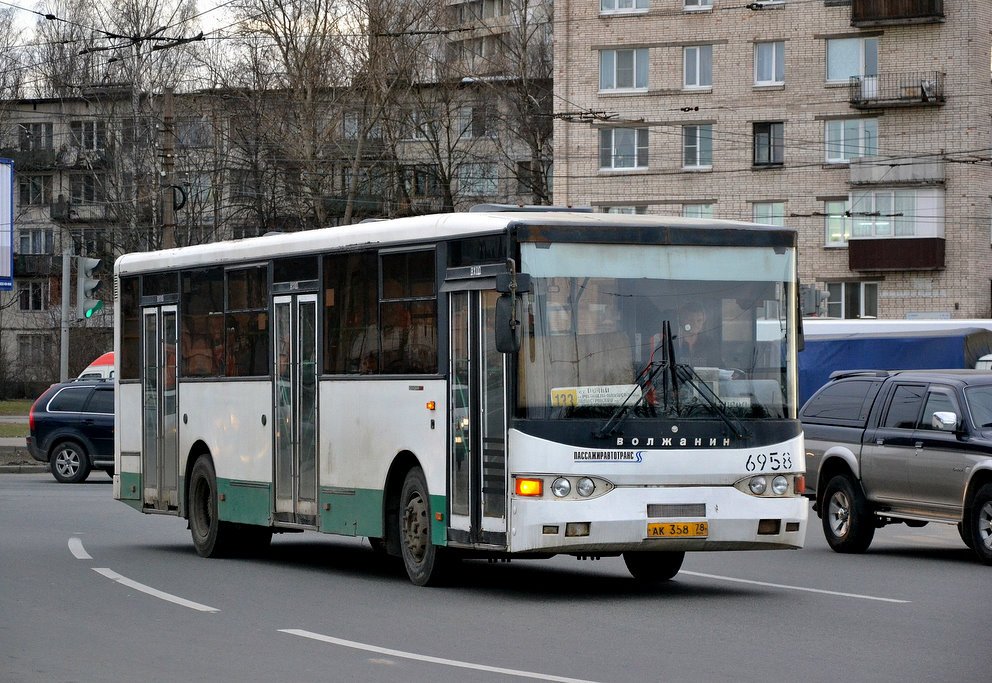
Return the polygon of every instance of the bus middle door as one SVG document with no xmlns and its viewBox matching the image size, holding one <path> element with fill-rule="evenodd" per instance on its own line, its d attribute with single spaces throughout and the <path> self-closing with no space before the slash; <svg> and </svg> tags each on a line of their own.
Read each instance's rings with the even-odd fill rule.
<svg viewBox="0 0 992 683">
<path fill-rule="evenodd" d="M 449 485 L 450 497 L 449 540 L 462 544 L 500 548 L 507 547 L 506 434 L 506 409 L 504 356 L 496 350 L 494 316 L 498 294 L 494 291 L 459 291 L 450 293 L 450 340 L 449 453 Z"/>
</svg>

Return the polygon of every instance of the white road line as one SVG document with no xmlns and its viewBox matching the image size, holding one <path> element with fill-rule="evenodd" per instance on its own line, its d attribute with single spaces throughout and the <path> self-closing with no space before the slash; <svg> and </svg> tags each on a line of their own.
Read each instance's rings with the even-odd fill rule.
<svg viewBox="0 0 992 683">
<path fill-rule="evenodd" d="M 828 590 L 750 580 L 688 571 L 681 571 L 678 575 L 688 575 L 724 581 L 792 590 L 860 599 L 867 600 L 899 604 L 907 604 L 912 601 L 902 600 L 859 594 L 833 591 Z"/>
<path fill-rule="evenodd" d="M 86 551 L 80 539 L 76 537 L 71 537 L 68 542 L 69 549 L 76 559 L 83 560 L 91 560 L 92 558 Z"/>
<path fill-rule="evenodd" d="M 136 590 L 166 601 L 195 610 L 214 613 L 221 611 L 218 609 L 198 603 L 167 593 L 158 590 L 149 586 L 139 583 L 121 575 L 108 568 L 92 568 L 98 573 L 121 584 Z"/>
<path fill-rule="evenodd" d="M 363 643 L 333 637 L 298 629 L 279 629 L 280 632 L 341 646 L 385 655 L 441 665 L 546 681 L 554 681 L 562 683 L 594 683 L 585 679 L 579 679 L 490 666 L 391 649 Z"/>
</svg>

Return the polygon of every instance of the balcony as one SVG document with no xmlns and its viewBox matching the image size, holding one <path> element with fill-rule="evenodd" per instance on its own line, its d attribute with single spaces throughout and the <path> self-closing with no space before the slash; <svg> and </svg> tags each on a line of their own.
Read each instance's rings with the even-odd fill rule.
<svg viewBox="0 0 992 683">
<path fill-rule="evenodd" d="M 936 71 L 903 73 L 859 77 L 851 77 L 849 85 L 849 101 L 852 108 L 864 110 L 886 108 L 924 106 L 940 106 L 945 103 L 944 88 L 945 73 Z"/>
<path fill-rule="evenodd" d="M 945 266 L 945 239 L 941 237 L 925 237 L 921 238 L 851 238 L 848 243 L 849 267 L 851 271 L 920 271 L 943 270 Z"/>
<path fill-rule="evenodd" d="M 913 157 L 861 157 L 850 160 L 850 181 L 851 186 L 868 185 L 884 185 L 888 186 L 901 185 L 921 186 L 930 185 L 943 185 L 945 181 L 945 162 L 940 155 L 926 156 L 921 155 Z"/>
<path fill-rule="evenodd" d="M 906 24 L 939 23 L 944 21 L 943 0 L 852 0 L 852 10 L 851 25 L 857 27 L 867 27 Z"/>
<path fill-rule="evenodd" d="M 55 257 L 48 254 L 16 254 L 14 261 L 14 276 L 27 278 L 29 277 L 48 276 L 59 271 L 53 265 Z"/>
</svg>

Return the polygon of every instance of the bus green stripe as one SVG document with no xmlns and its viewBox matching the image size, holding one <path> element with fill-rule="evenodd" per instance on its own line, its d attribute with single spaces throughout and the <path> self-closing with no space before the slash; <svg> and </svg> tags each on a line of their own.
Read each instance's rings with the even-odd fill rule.
<svg viewBox="0 0 992 683">
<path fill-rule="evenodd" d="M 271 525 L 271 484 L 264 482 L 253 482 L 238 480 L 218 478 L 217 484 L 218 498 L 218 516 L 220 520 L 256 525 L 267 526 Z"/>
<path fill-rule="evenodd" d="M 140 501 L 142 496 L 141 479 L 140 473 L 132 472 L 119 472 L 119 495 L 121 500 L 126 502 L 131 500 Z"/>
</svg>

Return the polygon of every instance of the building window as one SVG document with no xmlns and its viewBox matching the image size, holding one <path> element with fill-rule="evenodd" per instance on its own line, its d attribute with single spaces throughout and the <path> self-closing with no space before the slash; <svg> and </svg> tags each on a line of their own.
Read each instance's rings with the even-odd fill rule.
<svg viewBox="0 0 992 683">
<path fill-rule="evenodd" d="M 437 165 L 419 165 L 404 166 L 402 169 L 404 182 L 407 194 L 412 197 L 434 197 L 442 194 Z"/>
<path fill-rule="evenodd" d="M 705 203 L 696 203 L 692 204 L 683 204 L 682 215 L 687 218 L 709 219 L 713 218 L 714 212 L 713 204 Z"/>
<path fill-rule="evenodd" d="M 754 222 L 769 225 L 784 226 L 785 222 L 785 206 L 784 202 L 755 202 L 752 206 L 752 217 Z"/>
<path fill-rule="evenodd" d="M 457 175 L 459 191 L 463 196 L 493 196 L 497 194 L 498 186 L 498 176 L 496 164 L 491 162 L 483 163 L 464 163 L 459 166 Z"/>
<path fill-rule="evenodd" d="M 600 129 L 600 169 L 623 169 L 648 168 L 648 129 L 614 128 Z"/>
<path fill-rule="evenodd" d="M 600 91 L 621 90 L 645 90 L 648 86 L 648 48 L 633 49 L 600 50 Z"/>
<path fill-rule="evenodd" d="M 206 118 L 198 117 L 185 117 L 177 120 L 175 124 L 175 136 L 178 147 L 183 149 L 200 148 L 209 148 L 212 144 L 212 132 L 210 124 Z"/>
<path fill-rule="evenodd" d="M 885 189 L 853 192 L 851 196 L 852 237 L 943 237 L 944 197 L 940 189 Z"/>
<path fill-rule="evenodd" d="M 35 280 L 23 281 L 18 281 L 18 289 L 19 309 L 22 311 L 42 311 L 47 310 L 49 298 L 49 284 L 47 280 Z"/>
<path fill-rule="evenodd" d="M 827 306 L 827 313 L 829 317 L 850 319 L 863 318 L 878 318 L 878 298 L 879 282 L 829 282 L 825 284 L 829 295 Z"/>
<path fill-rule="evenodd" d="M 865 156 L 875 156 L 878 152 L 878 120 L 874 118 L 857 118 L 825 121 L 825 162 L 830 163 L 848 163 L 854 158 Z"/>
<path fill-rule="evenodd" d="M 826 78 L 827 82 L 840 83 L 848 83 L 851 77 L 878 77 L 878 38 L 842 38 L 840 39 L 828 39 L 826 47 L 827 53 L 827 67 Z"/>
<path fill-rule="evenodd" d="M 23 206 L 31 205 L 35 206 L 49 204 L 52 200 L 52 177 L 45 175 L 23 175 L 17 174 L 18 182 L 19 204 Z"/>
<path fill-rule="evenodd" d="M 609 13 L 632 12 L 647 11 L 650 6 L 650 0 L 601 0 L 601 13 Z"/>
<path fill-rule="evenodd" d="M 696 88 L 712 88 L 712 45 L 702 45 L 684 47 L 684 87 L 689 89 Z"/>
<path fill-rule="evenodd" d="M 755 43 L 755 85 L 779 85 L 784 83 L 784 57 L 785 43 L 782 41 Z"/>
<path fill-rule="evenodd" d="M 49 349 L 54 348 L 50 338 L 45 335 L 33 334 L 17 335 L 18 355 L 18 359 L 22 368 L 33 368 L 46 367 L 50 364 Z"/>
<path fill-rule="evenodd" d="M 712 0 L 684 0 L 684 9 L 688 11 L 708 10 L 712 8 Z"/>
<path fill-rule="evenodd" d="M 54 253 L 53 244 L 53 231 L 50 229 L 29 229 L 21 228 L 19 231 L 19 243 L 18 254 L 50 254 Z"/>
<path fill-rule="evenodd" d="M 70 122 L 70 131 L 73 145 L 83 150 L 96 151 L 104 150 L 106 146 L 106 125 L 104 121 L 88 120 L 78 120 Z"/>
<path fill-rule="evenodd" d="M 850 200 L 846 199 L 828 200 L 824 202 L 825 226 L 825 247 L 839 247 L 846 246 L 851 234 L 852 220 L 850 216 Z"/>
<path fill-rule="evenodd" d="M 465 138 L 479 138 L 495 135 L 495 128 L 492 117 L 489 110 L 486 106 L 477 105 L 469 107 L 463 107 L 459 110 L 458 117 L 458 135 Z"/>
<path fill-rule="evenodd" d="M 606 206 L 602 207 L 601 211 L 608 214 L 629 215 L 645 215 L 647 212 L 647 205 L 638 205 L 636 206 Z"/>
<path fill-rule="evenodd" d="M 81 204 L 102 202 L 105 200 L 104 187 L 104 181 L 102 176 L 98 174 L 75 174 L 70 177 L 70 195 L 72 203 Z"/>
<path fill-rule="evenodd" d="M 19 125 L 19 147 L 20 151 L 52 150 L 54 148 L 53 143 L 53 124 L 49 122 L 39 122 L 35 123 L 23 123 Z"/>
<path fill-rule="evenodd" d="M 753 164 L 761 166 L 776 165 L 782 165 L 784 161 L 784 122 L 757 122 L 753 124 L 754 150 Z"/>
<path fill-rule="evenodd" d="M 692 169 L 707 169 L 712 167 L 712 124 L 683 125 L 683 168 Z"/>
</svg>

